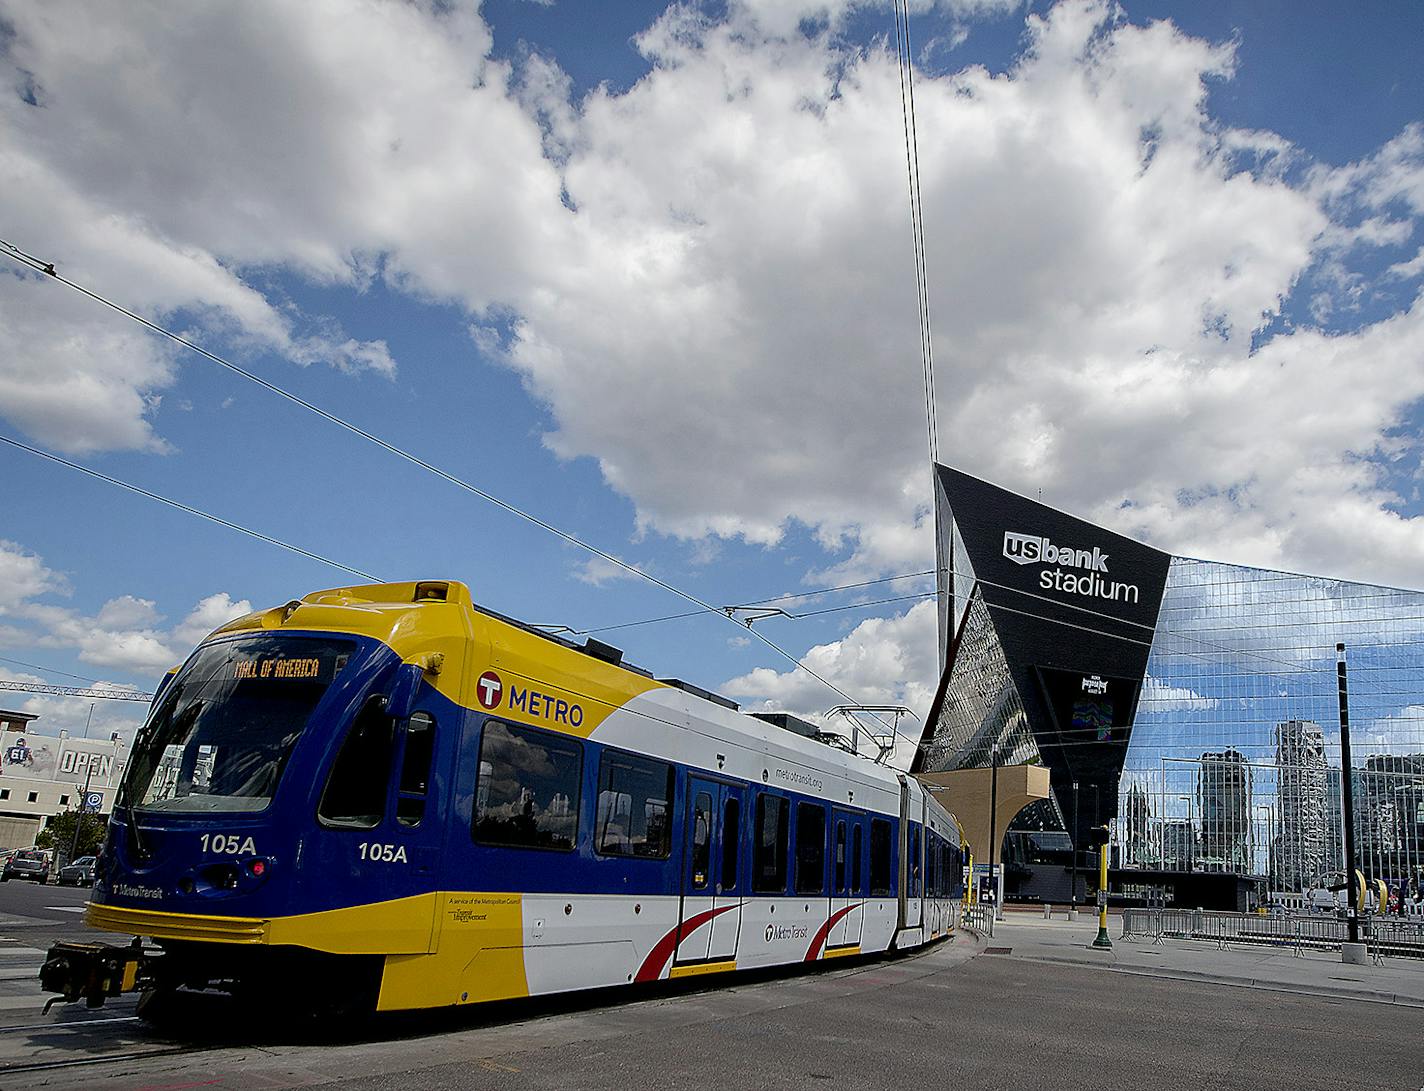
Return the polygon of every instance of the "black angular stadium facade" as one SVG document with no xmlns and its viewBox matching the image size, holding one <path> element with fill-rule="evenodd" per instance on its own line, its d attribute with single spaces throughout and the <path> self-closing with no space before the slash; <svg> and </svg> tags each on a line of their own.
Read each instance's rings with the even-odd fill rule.
<svg viewBox="0 0 1424 1091">
<path fill-rule="evenodd" d="M 1347 643 L 1356 669 L 1372 671 L 1361 711 L 1374 728 L 1355 735 L 1356 816 L 1366 871 L 1409 899 L 1424 880 L 1424 600 L 1422 592 L 1177 557 L 949 467 L 936 466 L 941 678 L 911 771 L 923 774 L 998 765 L 1043 764 L 1050 774 L 1050 798 L 1028 806 L 1011 824 L 1002 850 L 1009 896 L 1037 901 L 1069 898 L 1073 847 L 1087 848 L 1089 827 L 1113 823 L 1113 868 L 1129 879 L 1138 870 L 1145 885 L 1193 887 L 1191 876 L 1251 879 L 1256 895 L 1326 885 L 1341 872 L 1338 723 L 1335 714 L 1335 643 Z"/>
</svg>

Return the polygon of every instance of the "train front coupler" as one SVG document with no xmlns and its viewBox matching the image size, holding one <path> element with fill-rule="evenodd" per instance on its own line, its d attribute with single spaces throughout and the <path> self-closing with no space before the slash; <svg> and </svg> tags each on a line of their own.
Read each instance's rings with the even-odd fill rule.
<svg viewBox="0 0 1424 1091">
<path fill-rule="evenodd" d="M 82 999 L 90 1009 L 101 1007 L 107 998 L 149 987 L 153 984 L 156 970 L 163 957 L 161 951 L 145 949 L 137 936 L 130 945 L 124 946 L 92 943 L 60 942 L 50 948 L 39 974 L 42 990 L 55 994 L 44 1004 L 45 1013 L 56 1003 L 75 1003 Z"/>
</svg>

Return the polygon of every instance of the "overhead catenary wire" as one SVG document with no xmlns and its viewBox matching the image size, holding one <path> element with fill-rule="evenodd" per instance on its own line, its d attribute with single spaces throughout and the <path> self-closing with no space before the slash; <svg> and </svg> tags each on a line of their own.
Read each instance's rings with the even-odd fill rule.
<svg viewBox="0 0 1424 1091">
<path fill-rule="evenodd" d="M 907 579 L 933 575 L 935 570 L 930 569 L 796 593 L 787 593 L 763 599 L 751 600 L 723 608 L 723 612 L 774 603 L 786 602 Z M 704 611 L 696 610 L 582 629 L 569 630 L 576 636 L 652 625 L 704 615 Z M 795 620 L 830 612 L 930 596 L 938 592 L 926 592 L 922 594 L 861 602 L 822 611 L 807 611 L 796 614 L 784 613 L 784 617 Z"/>
<path fill-rule="evenodd" d="M 6 657 L 0 656 L 0 662 L 8 663 L 17 666 L 39 671 L 48 674 L 52 674 L 97 684 L 101 680 L 35 664 Z"/>
<path fill-rule="evenodd" d="M 227 359 L 59 273 L 54 265 L 1 238 L 0 251 L 22 265 L 67 287 L 195 353 L 205 359 L 344 430 L 529 523 L 710 613 L 726 616 L 720 608 L 650 573 L 459 477 Z M 754 629 L 748 629 L 754 637 L 776 654 L 807 674 L 848 703 L 857 704 L 855 698 L 788 651 Z M 891 727 L 876 714 L 876 719 L 884 726 Z M 914 746 L 919 744 L 907 736 L 902 736 Z"/>
<path fill-rule="evenodd" d="M 374 582 L 380 582 L 378 577 L 330 558 L 160 494 L 33 447 L 11 437 L 0 434 L 0 442 L 62 466 L 184 512 L 236 531 L 253 538 Z"/>
</svg>

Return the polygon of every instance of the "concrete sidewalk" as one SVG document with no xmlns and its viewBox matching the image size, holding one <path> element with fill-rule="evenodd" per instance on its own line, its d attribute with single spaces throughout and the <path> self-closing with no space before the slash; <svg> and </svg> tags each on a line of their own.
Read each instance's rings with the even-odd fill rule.
<svg viewBox="0 0 1424 1091">
<path fill-rule="evenodd" d="M 1090 947 L 1098 931 L 1096 914 L 1080 913 L 1075 921 L 1068 921 L 1060 908 L 1050 921 L 1040 915 L 1008 911 L 987 943 L 993 953 L 1015 959 L 1098 967 L 1117 973 L 1198 980 L 1243 987 L 1424 1007 L 1424 960 L 1388 958 L 1383 966 L 1343 964 L 1339 952 L 1307 951 L 1299 955 L 1290 949 L 1241 944 L 1222 949 L 1210 941 L 1123 939 L 1121 917 L 1109 916 L 1109 931 L 1114 947 L 1107 951 Z"/>
</svg>

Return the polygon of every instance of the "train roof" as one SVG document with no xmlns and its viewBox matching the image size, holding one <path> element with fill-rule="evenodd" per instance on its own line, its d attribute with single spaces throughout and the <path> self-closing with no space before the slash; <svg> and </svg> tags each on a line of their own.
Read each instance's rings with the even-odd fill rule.
<svg viewBox="0 0 1424 1091">
<path fill-rule="evenodd" d="M 464 708 L 481 708 L 471 671 L 441 669 L 462 661 L 470 642 L 487 646 L 492 667 L 526 679 L 542 679 L 607 711 L 604 716 L 649 693 L 664 706 L 671 698 L 653 691 L 676 691 L 685 705 L 686 727 L 723 738 L 793 764 L 837 774 L 879 791 L 899 792 L 900 775 L 892 769 L 835 745 L 836 739 L 809 722 L 786 713 L 740 710 L 737 701 L 674 677 L 656 678 L 651 671 L 624 660 L 620 649 L 589 637 L 581 644 L 475 603 L 467 585 L 458 581 L 428 580 L 348 586 L 317 591 L 278 607 L 251 613 L 220 627 L 209 638 L 254 631 L 313 631 L 351 633 L 379 639 L 406 661 L 424 665 L 435 687 Z M 572 733 L 588 736 L 603 716 Z"/>
</svg>

